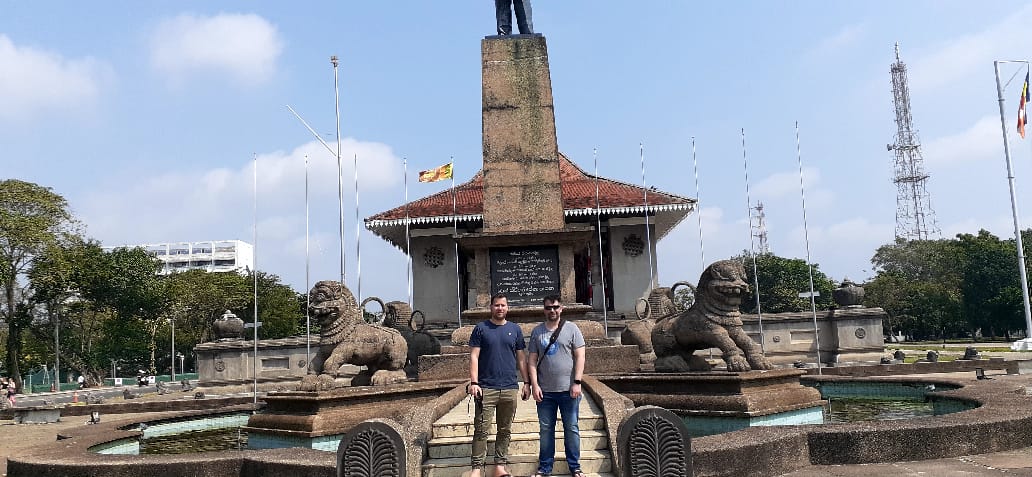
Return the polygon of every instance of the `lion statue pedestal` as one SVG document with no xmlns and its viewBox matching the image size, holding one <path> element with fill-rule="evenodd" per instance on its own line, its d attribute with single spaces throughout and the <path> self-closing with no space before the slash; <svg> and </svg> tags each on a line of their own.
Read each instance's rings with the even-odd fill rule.
<svg viewBox="0 0 1032 477">
<path fill-rule="evenodd" d="M 351 386 L 370 385 L 384 385 L 408 381 L 404 369 L 408 349 L 406 341 L 398 330 L 364 322 L 362 311 L 349 289 L 338 282 L 332 281 L 319 281 L 311 290 L 309 311 L 312 318 L 319 322 L 321 329 L 320 344 L 309 368 L 308 375 L 303 378 L 299 386 L 300 391 L 318 391 L 341 387 L 336 380 L 343 365 L 351 364 L 368 368 L 352 379 Z"/>
</svg>

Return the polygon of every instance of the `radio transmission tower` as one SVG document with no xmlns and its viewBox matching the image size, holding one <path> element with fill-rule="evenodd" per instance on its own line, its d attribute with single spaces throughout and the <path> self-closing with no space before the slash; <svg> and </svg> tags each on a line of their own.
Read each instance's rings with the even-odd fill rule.
<svg viewBox="0 0 1032 477">
<path fill-rule="evenodd" d="M 758 200 L 756 206 L 752 209 L 756 211 L 755 216 L 755 223 L 750 226 L 756 230 L 752 233 L 758 240 L 757 254 L 771 254 L 767 239 L 768 237 L 765 221 L 764 205 Z"/>
<path fill-rule="evenodd" d="M 901 61 L 898 42 L 895 46 L 896 61 L 890 67 L 897 128 L 895 143 L 887 146 L 888 151 L 895 151 L 894 176 L 893 182 L 897 185 L 896 237 L 912 240 L 926 240 L 940 235 L 926 186 L 929 176 L 923 169 L 923 162 L 918 135 L 913 126 L 906 65 Z"/>
</svg>

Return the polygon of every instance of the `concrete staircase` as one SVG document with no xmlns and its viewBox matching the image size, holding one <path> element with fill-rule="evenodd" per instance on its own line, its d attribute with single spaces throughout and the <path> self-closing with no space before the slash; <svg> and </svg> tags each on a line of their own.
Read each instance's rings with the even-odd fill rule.
<svg viewBox="0 0 1032 477">
<path fill-rule="evenodd" d="M 429 459 L 423 463 L 424 477 L 469 477 L 474 406 L 470 399 L 465 399 L 433 425 L 433 436 L 428 444 Z M 613 477 L 609 440 L 605 430 L 605 421 L 597 404 L 586 394 L 582 397 L 579 412 L 579 422 L 581 441 L 581 469 L 590 477 Z M 510 461 L 509 470 L 515 476 L 528 476 L 537 471 L 539 444 L 539 429 L 535 401 L 519 401 L 512 429 L 512 434 L 509 449 Z M 552 474 L 557 476 L 570 475 L 563 448 L 562 420 L 557 423 L 556 438 L 556 458 Z M 487 469 L 492 469 L 495 426 L 492 424 L 491 435 L 488 442 Z"/>
</svg>

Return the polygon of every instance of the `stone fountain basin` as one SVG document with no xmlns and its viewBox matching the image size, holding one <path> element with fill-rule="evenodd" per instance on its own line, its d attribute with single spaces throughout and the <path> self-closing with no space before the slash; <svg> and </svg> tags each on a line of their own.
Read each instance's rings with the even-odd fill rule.
<svg viewBox="0 0 1032 477">
<path fill-rule="evenodd" d="M 925 460 L 1004 451 L 1027 447 L 1032 440 L 1032 398 L 1027 390 L 1032 384 L 1032 375 L 996 375 L 993 380 L 976 381 L 973 375 L 968 378 L 920 377 L 858 378 L 826 376 L 800 378 L 804 380 L 885 380 L 959 386 L 956 390 L 931 393 L 978 404 L 977 408 L 947 415 L 907 420 L 837 424 L 768 427 L 756 427 L 692 440 L 692 455 L 696 476 L 777 476 L 813 464 L 849 464 Z M 10 477 L 39 475 L 149 477 L 156 475 L 323 476 L 336 476 L 334 454 L 307 449 L 276 449 L 182 455 L 114 456 L 93 454 L 90 447 L 139 433 L 128 430 L 134 423 L 155 420 L 152 416 L 139 416 L 135 422 L 106 422 L 65 433 L 60 440 L 38 448 L 32 455 L 9 458 L 8 473 Z M 630 400 L 588 375 L 585 380 L 587 390 L 602 406 L 612 436 L 633 405 Z M 430 422 L 464 399 L 464 392 L 460 384 L 422 409 L 411 411 L 424 413 L 420 420 Z"/>
</svg>

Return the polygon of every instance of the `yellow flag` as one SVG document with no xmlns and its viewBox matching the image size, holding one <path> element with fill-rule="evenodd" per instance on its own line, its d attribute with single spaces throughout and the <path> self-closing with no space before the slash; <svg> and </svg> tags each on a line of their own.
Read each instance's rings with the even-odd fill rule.
<svg viewBox="0 0 1032 477">
<path fill-rule="evenodd" d="M 428 170 L 419 172 L 418 182 L 434 182 L 452 178 L 452 164 L 450 163 Z"/>
</svg>

